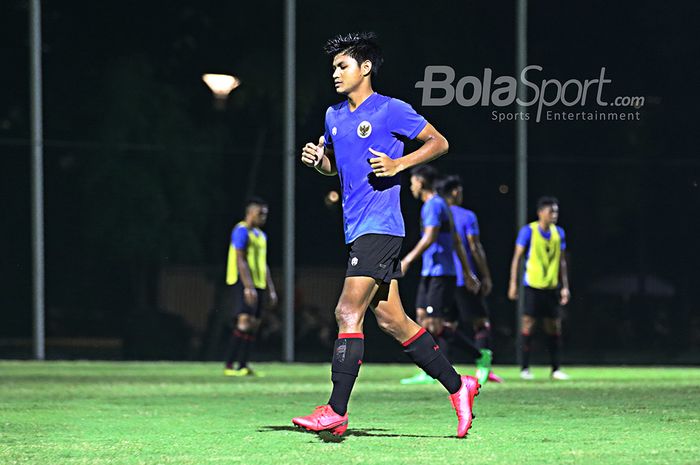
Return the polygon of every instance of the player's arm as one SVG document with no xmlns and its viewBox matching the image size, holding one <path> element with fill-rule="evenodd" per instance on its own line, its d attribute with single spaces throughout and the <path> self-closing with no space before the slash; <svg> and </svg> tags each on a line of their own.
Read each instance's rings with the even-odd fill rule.
<svg viewBox="0 0 700 465">
<path fill-rule="evenodd" d="M 567 305 L 570 300 L 571 296 L 570 292 L 568 276 L 568 267 L 566 253 L 564 250 L 561 252 L 560 263 L 560 279 L 562 284 L 562 288 L 560 292 L 560 305 Z"/>
<path fill-rule="evenodd" d="M 508 298 L 512 300 L 517 300 L 518 296 L 518 278 L 520 267 L 520 263 L 525 251 L 525 247 L 521 245 L 517 244 L 515 248 L 511 264 L 510 273 L 510 277 L 508 293 Z"/>
<path fill-rule="evenodd" d="M 478 293 L 481 284 L 480 282 L 471 269 L 464 246 L 460 237 L 456 230 L 452 228 L 453 245 L 463 270 L 463 274 L 465 278 L 465 284 L 469 292 Z"/>
<path fill-rule="evenodd" d="M 421 238 L 411 251 L 401 260 L 401 265 L 402 273 L 405 274 L 413 261 L 418 257 L 434 243 L 437 241 L 439 230 L 439 226 L 426 226 Z"/>
<path fill-rule="evenodd" d="M 254 285 L 247 258 L 247 244 L 245 248 L 236 248 L 236 253 L 239 276 L 243 283 L 244 287 L 244 298 L 247 305 L 254 307 L 257 303 L 257 291 Z"/>
<path fill-rule="evenodd" d="M 301 159 L 302 163 L 308 167 L 313 167 L 320 173 L 326 176 L 332 176 L 337 174 L 337 170 L 335 160 L 334 151 L 332 146 L 327 146 L 324 136 L 320 136 L 318 144 L 308 143 L 303 147 Z"/>
<path fill-rule="evenodd" d="M 269 298 L 269 307 L 274 308 L 278 302 L 278 298 L 270 270 L 269 265 L 266 265 L 266 280 Z"/>
<path fill-rule="evenodd" d="M 446 138 L 429 123 L 428 123 L 415 138 L 423 144 L 415 151 L 396 159 L 392 159 L 384 153 L 369 149 L 375 157 L 370 159 L 370 163 L 374 173 L 378 177 L 390 177 L 409 169 L 417 165 L 429 162 L 447 153 L 449 148 L 449 144 Z"/>
<path fill-rule="evenodd" d="M 492 289 L 492 281 L 490 271 L 483 246 L 480 240 L 480 236 L 477 234 L 467 234 L 467 240 L 473 257 L 481 277 L 483 294 L 486 296 L 489 295 Z"/>
</svg>

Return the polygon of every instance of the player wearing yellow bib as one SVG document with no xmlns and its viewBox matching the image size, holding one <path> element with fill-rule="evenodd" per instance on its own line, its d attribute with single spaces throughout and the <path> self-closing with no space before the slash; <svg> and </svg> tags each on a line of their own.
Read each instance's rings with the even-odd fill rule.
<svg viewBox="0 0 700 465">
<path fill-rule="evenodd" d="M 565 380 L 570 378 L 560 368 L 561 325 L 560 306 L 566 305 L 570 299 L 570 294 L 566 260 L 565 256 L 566 244 L 564 229 L 556 225 L 558 220 L 559 208 L 557 199 L 552 197 L 543 197 L 538 201 L 537 208 L 538 220 L 522 227 L 517 238 L 511 267 L 508 297 L 512 300 L 518 300 L 518 278 L 521 257 L 525 256 L 525 272 L 523 277 L 525 306 L 521 324 L 521 353 L 522 357 L 521 374 L 522 379 L 530 380 L 534 378 L 529 369 L 529 362 L 531 347 L 532 330 L 538 317 L 543 317 L 543 328 L 547 336 L 552 368 L 552 378 L 556 380 Z"/>
<path fill-rule="evenodd" d="M 267 203 L 257 197 L 247 202 L 244 219 L 233 228 L 229 247 L 226 278 L 227 285 L 232 286 L 234 307 L 234 328 L 228 350 L 224 375 L 229 376 L 250 376 L 255 374 L 247 365 L 252 344 L 259 326 L 261 309 L 266 305 L 271 307 L 276 305 L 277 297 L 267 262 L 267 237 L 261 229 L 266 223 L 268 211 Z M 234 370 L 233 363 L 237 360 L 239 364 L 238 369 Z"/>
</svg>

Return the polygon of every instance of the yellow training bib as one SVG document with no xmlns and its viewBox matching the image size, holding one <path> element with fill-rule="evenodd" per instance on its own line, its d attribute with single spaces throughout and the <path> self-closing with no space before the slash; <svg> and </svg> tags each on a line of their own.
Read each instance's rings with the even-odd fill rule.
<svg viewBox="0 0 700 465">
<path fill-rule="evenodd" d="M 245 222 L 239 222 L 236 227 L 243 227 L 247 229 L 248 233 L 248 243 L 246 249 L 246 256 L 254 286 L 259 289 L 264 289 L 267 287 L 266 278 L 267 267 L 266 258 L 266 238 L 263 232 L 257 228 L 248 229 Z M 230 243 L 228 255 L 226 282 L 229 286 L 235 284 L 239 278 L 236 249 L 232 243 Z"/>
</svg>

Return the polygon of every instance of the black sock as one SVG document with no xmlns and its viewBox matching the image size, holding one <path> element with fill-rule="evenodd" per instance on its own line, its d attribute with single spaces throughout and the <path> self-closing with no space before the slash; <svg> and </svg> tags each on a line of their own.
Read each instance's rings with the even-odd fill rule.
<svg viewBox="0 0 700 465">
<path fill-rule="evenodd" d="M 451 334 L 447 327 L 443 327 L 439 334 L 431 334 L 439 347 L 441 351 L 446 359 L 450 360 L 449 355 L 449 349 L 447 341 L 447 337 Z"/>
<path fill-rule="evenodd" d="M 243 340 L 242 335 L 244 334 L 236 328 L 232 333 L 232 334 L 227 351 L 226 368 L 233 369 L 233 364 L 237 357 L 240 346 Z"/>
<path fill-rule="evenodd" d="M 250 333 L 244 333 L 243 341 L 241 344 L 238 360 L 239 362 L 239 369 L 247 367 L 250 355 L 251 347 L 255 339 L 254 335 Z"/>
<path fill-rule="evenodd" d="M 474 334 L 475 344 L 478 349 L 490 349 L 490 326 L 491 325 L 487 324 L 477 329 Z"/>
<path fill-rule="evenodd" d="M 547 335 L 551 362 L 552 367 L 552 371 L 557 371 L 560 367 L 560 356 L 561 338 L 560 334 Z"/>
<path fill-rule="evenodd" d="M 461 379 L 440 349 L 439 345 L 435 341 L 432 336 L 423 329 L 421 329 L 412 337 L 403 343 L 404 351 L 413 361 L 416 365 L 425 371 L 428 375 L 437 380 L 447 389 L 450 394 L 456 393 L 461 388 Z"/>
<path fill-rule="evenodd" d="M 530 355 L 531 351 L 531 343 L 532 335 L 523 333 L 521 335 L 521 354 L 522 358 L 521 369 L 525 369 L 529 368 Z"/>
<path fill-rule="evenodd" d="M 458 344 L 465 349 L 471 354 L 474 359 L 480 358 L 481 354 L 479 349 L 476 345 L 461 329 L 461 327 L 456 328 L 458 329 L 452 331 L 451 338 L 451 342 L 453 345 Z"/>
<path fill-rule="evenodd" d="M 360 369 L 364 352 L 364 335 L 361 333 L 340 333 L 335 343 L 332 364 L 332 377 L 333 389 L 328 403 L 335 412 L 340 415 L 345 415 L 352 390 Z"/>
</svg>

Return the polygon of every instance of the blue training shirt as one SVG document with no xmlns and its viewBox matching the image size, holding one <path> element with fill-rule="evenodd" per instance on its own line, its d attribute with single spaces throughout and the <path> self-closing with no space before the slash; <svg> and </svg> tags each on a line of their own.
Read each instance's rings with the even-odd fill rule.
<svg viewBox="0 0 700 465">
<path fill-rule="evenodd" d="M 453 217 L 453 221 L 455 229 L 461 240 L 465 248 L 468 261 L 471 271 L 478 277 L 480 277 L 468 240 L 468 236 L 476 236 L 480 235 L 478 222 L 476 214 L 473 211 L 454 205 L 450 207 Z M 457 286 L 465 286 L 463 270 L 456 251 L 454 251 L 453 256 L 457 278 L 456 283 Z"/>
<path fill-rule="evenodd" d="M 375 157 L 368 148 L 384 153 L 392 159 L 403 157 L 404 139 L 413 139 L 427 126 L 427 121 L 408 104 L 400 100 L 373 93 L 351 113 L 347 100 L 328 108 L 325 119 L 325 144 L 333 148 L 337 169 L 341 184 L 345 242 L 350 243 L 363 235 L 373 233 L 405 237 L 405 229 L 400 206 L 400 175 L 381 179 L 374 175 L 368 160 Z"/>
<path fill-rule="evenodd" d="M 421 209 L 421 226 L 423 230 L 429 226 L 439 226 L 439 231 L 437 240 L 426 249 L 422 255 L 422 265 L 421 276 L 455 276 L 455 265 L 453 259 L 454 248 L 451 227 L 450 211 L 448 206 L 444 199 L 438 195 L 434 195 L 424 203 Z"/>
</svg>

